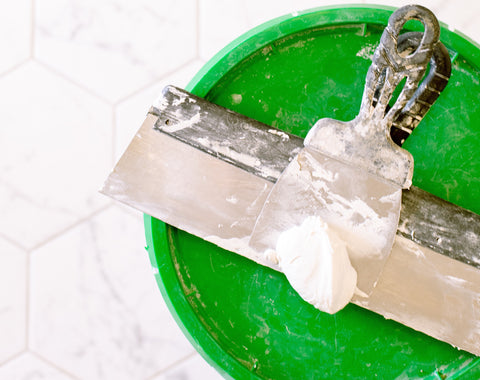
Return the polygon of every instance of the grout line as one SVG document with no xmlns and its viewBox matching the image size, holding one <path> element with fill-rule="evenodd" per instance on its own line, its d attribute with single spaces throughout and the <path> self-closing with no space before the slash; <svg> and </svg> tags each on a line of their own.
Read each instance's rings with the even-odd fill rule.
<svg viewBox="0 0 480 380">
<path fill-rule="evenodd" d="M 32 59 L 38 64 L 55 75 L 67 81 L 71 84 L 77 87 L 92 96 L 105 103 L 112 105 L 112 101 L 106 98 L 92 90 L 86 86 L 72 79 L 55 68 L 44 62 L 36 58 Z"/>
<path fill-rule="evenodd" d="M 5 71 L 0 73 L 0 79 L 13 72 L 20 68 L 22 66 L 26 64 L 32 59 L 29 58 L 27 58 L 19 62 Z"/>
<path fill-rule="evenodd" d="M 25 283 L 26 287 L 25 298 L 25 346 L 28 350 L 30 339 L 30 287 L 31 281 L 30 277 L 31 273 L 31 257 L 30 253 L 27 253 L 26 262 L 26 276 Z"/>
<path fill-rule="evenodd" d="M 134 96 L 142 92 L 147 89 L 157 85 L 159 81 L 163 80 L 168 77 L 183 69 L 192 63 L 197 60 L 197 57 L 193 57 L 188 60 L 180 65 L 169 71 L 154 79 L 148 83 L 137 89 L 131 93 L 121 98 L 112 104 L 115 107 L 129 99 Z"/>
<path fill-rule="evenodd" d="M 27 352 L 27 350 L 26 349 L 22 349 L 22 350 L 14 354 L 2 361 L 0 361 L 0 367 L 2 367 L 12 361 L 13 361 Z"/>
<path fill-rule="evenodd" d="M 69 225 L 51 235 L 43 241 L 33 246 L 30 250 L 32 252 L 46 245 L 57 238 L 73 229 L 79 225 L 83 223 L 101 213 L 111 207 L 113 203 L 110 200 L 106 205 L 102 206 L 96 210 L 89 214 L 81 218 Z"/>
<path fill-rule="evenodd" d="M 131 216 L 132 217 L 143 217 L 143 212 L 133 208 L 133 207 L 128 205 L 124 203 L 118 202 L 116 201 L 111 207 L 121 211 L 119 212 L 121 212 Z"/>
<path fill-rule="evenodd" d="M 156 372 L 152 375 L 146 378 L 145 380 L 152 380 L 156 377 L 171 370 L 187 361 L 193 357 L 198 354 L 195 350 L 193 352 L 180 359 L 177 360 L 164 368 L 163 369 Z"/>
<path fill-rule="evenodd" d="M 77 376 L 70 372 L 64 369 L 56 364 L 45 357 L 34 351 L 30 350 L 28 352 L 39 360 L 42 361 L 49 366 L 57 370 L 67 376 L 75 380 L 81 380 Z"/>
<path fill-rule="evenodd" d="M 31 22 L 30 47 L 30 58 L 34 59 L 35 45 L 35 25 L 36 27 L 35 19 L 36 15 L 35 0 L 31 0 Z"/>
<path fill-rule="evenodd" d="M 1 232 L 0 233 L 0 238 L 1 238 L 5 240 L 12 245 L 28 254 L 29 251 L 27 247 L 22 245 L 16 241 L 9 237 L 3 234 L 5 233 Z"/>
<path fill-rule="evenodd" d="M 111 145 L 111 165 L 112 169 L 115 165 L 116 161 L 117 146 L 116 145 L 117 130 L 116 111 L 116 107 L 112 105 L 111 109 L 112 113 L 112 123 L 111 130 L 112 134 Z"/>
</svg>

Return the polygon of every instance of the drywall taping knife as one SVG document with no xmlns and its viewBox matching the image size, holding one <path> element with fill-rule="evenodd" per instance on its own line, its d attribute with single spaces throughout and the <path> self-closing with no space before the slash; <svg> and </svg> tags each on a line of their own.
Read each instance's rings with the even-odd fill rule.
<svg viewBox="0 0 480 380">
<path fill-rule="evenodd" d="M 317 121 L 305 138 L 304 147 L 282 173 L 270 193 L 258 218 L 249 244 L 258 251 L 267 252 L 277 260 L 277 251 L 285 249 L 277 246 L 280 236 L 285 233 L 292 240 L 302 224 L 306 221 L 319 220 L 346 244 L 346 251 L 355 271 L 348 283 L 339 283 L 338 287 L 345 292 L 343 303 L 322 302 L 324 310 L 335 311 L 347 302 L 357 287 L 362 293 L 370 294 L 391 251 L 399 220 L 402 188 L 410 188 L 413 174 L 413 158 L 410 153 L 393 143 L 390 133 L 393 121 L 412 97 L 424 75 L 440 33 L 438 22 L 429 10 L 419 6 L 407 6 L 396 10 L 391 16 L 376 49 L 367 76 L 359 115 L 349 123 L 326 118 Z M 419 19 L 426 29 L 416 51 L 399 54 L 397 47 L 397 41 L 404 24 L 411 19 Z M 315 297 L 310 286 L 298 277 L 297 271 L 309 273 L 308 269 L 315 260 L 299 260 L 300 256 L 287 254 L 288 262 L 296 259 L 295 270 L 289 278 L 290 270 L 284 271 L 292 284 L 298 280 L 298 288 L 310 297 Z M 393 106 L 386 111 L 394 91 L 404 78 L 405 84 Z"/>
<path fill-rule="evenodd" d="M 273 184 L 303 146 L 301 139 L 242 116 L 175 88 L 167 88 L 161 101 L 152 108 L 140 130 L 104 185 L 103 192 L 146 213 L 260 263 L 278 269 L 247 244 L 257 218 Z M 474 353 L 480 353 L 478 324 L 480 309 L 478 296 L 480 260 L 478 256 L 479 217 L 414 188 L 403 195 L 400 225 L 391 254 L 372 294 L 366 300 L 356 296 L 353 302 Z M 417 124 L 428 108 L 428 99 L 442 89 L 438 80 L 434 86 L 435 69 L 412 98 L 420 101 L 409 102 L 395 120 L 399 128 L 391 133 L 402 138 Z M 443 54 L 437 54 L 437 59 L 430 62 L 433 68 L 447 63 Z M 445 292 L 449 293 L 448 304 L 444 296 Z M 452 277 L 460 280 L 451 282 Z"/>
</svg>

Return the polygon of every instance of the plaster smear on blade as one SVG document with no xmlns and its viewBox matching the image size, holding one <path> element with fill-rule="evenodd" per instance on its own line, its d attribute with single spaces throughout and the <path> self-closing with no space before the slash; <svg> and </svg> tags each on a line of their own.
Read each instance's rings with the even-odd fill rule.
<svg viewBox="0 0 480 380">
<path fill-rule="evenodd" d="M 282 131 L 274 129 L 270 129 L 269 128 L 268 133 L 276 135 L 280 137 L 281 137 L 282 141 L 288 141 L 290 139 L 289 135 Z"/>
<path fill-rule="evenodd" d="M 230 158 L 236 161 L 243 163 L 248 166 L 255 167 L 261 167 L 261 162 L 259 159 L 247 154 L 237 152 L 232 149 L 230 145 L 224 145 L 220 142 L 215 141 L 211 141 L 208 137 L 200 137 L 195 140 L 204 147 L 212 151 Z"/>
<path fill-rule="evenodd" d="M 277 178 L 281 175 L 279 170 L 272 169 L 263 165 L 261 160 L 252 155 L 247 154 L 238 152 L 233 149 L 230 145 L 222 145 L 222 142 L 212 141 L 206 137 L 200 137 L 195 140 L 203 147 L 211 151 L 229 158 L 239 163 L 241 163 L 249 167 L 252 167 L 259 171 L 264 177 L 268 177 Z"/>
<path fill-rule="evenodd" d="M 394 233 L 392 226 L 398 225 L 398 215 L 393 211 L 400 207 L 401 195 L 401 189 L 394 189 L 392 193 L 383 195 L 376 203 L 370 198 L 368 205 L 365 199 L 361 199 L 357 196 L 351 198 L 351 192 L 342 194 L 341 187 L 335 183 L 340 179 L 335 167 L 329 168 L 325 165 L 319 164 L 309 154 L 305 154 L 302 159 L 297 160 L 296 182 L 305 184 L 304 191 L 309 190 L 318 203 L 324 206 L 321 215 L 323 220 L 336 228 L 340 231 L 347 245 L 350 257 L 381 256 L 390 237 L 389 232 Z M 382 204 L 383 214 L 379 213 L 379 204 Z M 355 173 L 351 175 L 362 176 Z M 374 204 L 378 207 L 373 208 Z"/>
<path fill-rule="evenodd" d="M 332 314 L 340 310 L 349 303 L 356 289 L 357 274 L 350 262 L 345 243 L 337 235 L 331 228 L 318 217 L 312 216 L 307 218 L 300 226 L 296 226 L 282 233 L 278 238 L 275 252 L 271 250 L 266 252 L 267 258 L 280 267 L 292 286 L 299 294 L 305 300 L 321 310 Z"/>
<path fill-rule="evenodd" d="M 195 99 L 191 97 L 188 97 L 188 94 L 178 90 L 178 89 L 173 86 L 169 86 L 168 88 L 170 92 L 178 97 L 178 99 L 174 99 L 173 103 L 172 104 L 173 106 L 177 106 L 183 103 L 184 103 L 187 99 L 189 103 L 196 103 Z"/>
<path fill-rule="evenodd" d="M 238 203 L 238 199 L 235 195 L 231 195 L 226 198 L 226 200 L 227 202 L 232 204 L 236 204 Z"/>
</svg>

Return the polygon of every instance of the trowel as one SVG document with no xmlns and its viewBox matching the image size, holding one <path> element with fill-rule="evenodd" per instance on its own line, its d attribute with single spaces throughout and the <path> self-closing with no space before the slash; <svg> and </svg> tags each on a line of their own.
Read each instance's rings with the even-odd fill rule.
<svg viewBox="0 0 480 380">
<path fill-rule="evenodd" d="M 389 20 L 368 72 L 359 117 L 348 123 L 322 119 L 311 130 L 305 140 L 223 108 L 175 87 L 166 87 L 161 98 L 150 110 L 144 123 L 106 181 L 102 192 L 158 219 L 274 269 L 280 269 L 265 256 L 265 250 L 274 246 L 278 234 L 308 215 L 320 215 L 357 242 L 363 219 L 372 216 L 380 221 L 368 241 L 382 240 L 381 244 L 361 248 L 375 253 L 369 256 L 356 251 L 352 243 L 352 262 L 358 273 L 358 286 L 363 293 L 354 297 L 352 302 L 473 353 L 480 354 L 480 340 L 478 291 L 480 287 L 480 263 L 478 241 L 470 237 L 479 236 L 480 217 L 413 187 L 407 190 L 411 183 L 413 159 L 400 146 L 420 121 L 446 85 L 450 72 L 448 52 L 438 39 L 439 27 L 435 17 L 423 7 L 407 6 L 396 11 Z M 425 32 L 399 33 L 409 19 L 418 19 L 424 24 Z M 405 77 L 406 81 L 398 99 L 389 107 L 393 91 Z M 364 203 L 360 211 L 350 205 L 357 200 Z M 329 182 L 319 196 L 317 184 Z M 449 305 L 441 302 L 445 290 L 449 295 Z M 434 304 L 422 300 L 433 298 L 440 300 Z M 311 181 L 309 190 L 305 191 L 305 180 Z M 305 167 L 309 176 L 298 175 Z M 451 277 L 462 279 L 452 284 Z"/>
<path fill-rule="evenodd" d="M 438 43 L 439 25 L 434 15 L 425 8 L 404 7 L 398 10 L 391 16 L 377 48 L 367 75 L 363 98 L 358 116 L 350 122 L 343 122 L 331 119 L 320 119 L 310 130 L 304 141 L 304 147 L 283 172 L 270 193 L 258 218 L 249 244 L 258 251 L 275 250 L 279 235 L 312 216 L 319 217 L 342 236 L 347 245 L 349 256 L 358 275 L 357 287 L 365 294 L 370 294 L 391 251 L 399 220 L 401 200 L 401 189 L 411 187 L 413 172 L 413 158 L 410 153 L 393 143 L 389 133 L 393 122 L 416 91 L 433 54 L 433 47 Z M 401 51 L 405 54 L 398 53 L 397 42 L 404 23 L 413 17 L 422 21 L 426 29 L 417 48 L 413 52 Z M 396 101 L 390 109 L 386 110 L 395 89 L 405 78 L 405 84 Z"/>
</svg>

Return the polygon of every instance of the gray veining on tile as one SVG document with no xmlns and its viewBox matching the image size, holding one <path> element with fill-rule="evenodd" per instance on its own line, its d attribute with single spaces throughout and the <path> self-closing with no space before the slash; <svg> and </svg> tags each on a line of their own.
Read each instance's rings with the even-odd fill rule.
<svg viewBox="0 0 480 380">
<path fill-rule="evenodd" d="M 194 355 L 172 369 L 162 374 L 151 379 L 152 380 L 221 380 L 223 377 L 198 354 Z"/>
<path fill-rule="evenodd" d="M 194 60 L 171 75 L 167 76 L 156 82 L 149 87 L 120 103 L 116 106 L 115 113 L 115 162 L 119 159 L 136 132 L 141 126 L 150 107 L 161 94 L 162 89 L 168 85 L 174 85 L 183 88 L 187 85 L 189 81 L 202 66 L 206 62 L 199 60 Z"/>
<path fill-rule="evenodd" d="M 161 298 L 155 283 L 144 246 L 143 227 L 140 214 L 136 217 L 115 206 L 110 208 L 39 249 L 32 252 L 31 265 L 31 319 L 30 323 L 31 339 L 31 348 L 69 371 L 87 379 L 141 379 L 153 374 L 193 352 L 193 349 L 174 322 Z"/>
<path fill-rule="evenodd" d="M 11 380 L 75 380 L 74 378 L 46 363 L 33 355 L 29 353 L 25 353 L 12 360 L 0 367 L 0 379 Z"/>
<path fill-rule="evenodd" d="M 48 64 L 97 93 L 113 101 L 125 96 L 142 86 L 155 80 L 162 75 L 193 58 L 196 54 L 195 29 L 195 0 L 176 1 L 172 0 L 159 1 L 143 0 L 133 2 L 126 0 L 109 1 L 79 0 L 43 0 L 36 3 L 36 36 L 35 57 Z"/>
<path fill-rule="evenodd" d="M 91 213 L 106 203 L 106 199 L 96 193 L 111 163 L 111 112 L 109 107 L 62 79 L 34 63 L 29 63 L 0 79 L 0 117 L 2 124 L 0 131 L 0 222 L 1 232 L 28 249 L 35 246 L 66 226 Z"/>
</svg>

